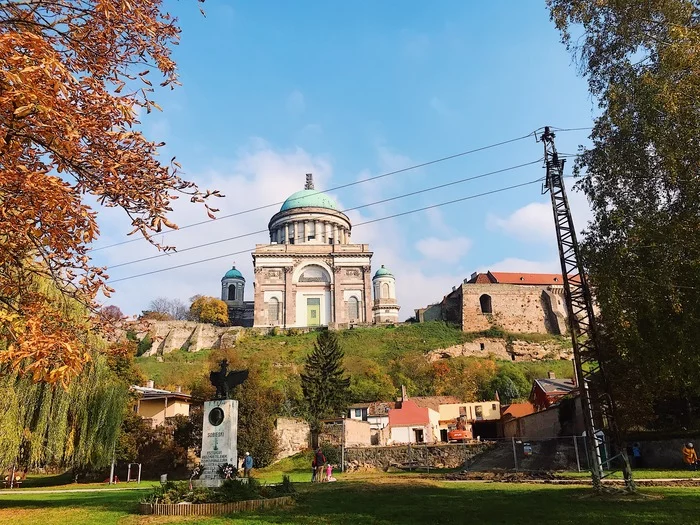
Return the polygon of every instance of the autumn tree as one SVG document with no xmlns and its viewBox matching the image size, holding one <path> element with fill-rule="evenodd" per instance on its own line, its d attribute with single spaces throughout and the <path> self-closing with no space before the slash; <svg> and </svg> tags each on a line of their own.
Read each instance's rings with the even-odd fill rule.
<svg viewBox="0 0 700 525">
<path fill-rule="evenodd" d="M 228 308 L 225 302 L 217 298 L 204 296 L 198 296 L 191 305 L 189 318 L 197 322 L 224 325 L 228 323 Z"/>
<path fill-rule="evenodd" d="M 603 351 L 624 426 L 693 427 L 700 425 L 700 352 L 696 351 L 700 333 L 700 65 L 700 4 L 692 0 L 649 0 L 641 3 L 612 0 L 548 0 L 551 14 L 568 48 L 574 53 L 601 110 L 591 135 L 592 145 L 582 150 L 574 169 L 592 206 L 593 220 L 585 236 L 583 251 L 600 306 Z"/>
<path fill-rule="evenodd" d="M 177 71 L 169 48 L 177 42 L 180 31 L 173 17 L 163 10 L 161 0 L 108 1 L 104 0 L 6 0 L 0 3 L 0 270 L 0 339 L 6 341 L 0 362 L 11 370 L 30 373 L 35 380 L 63 381 L 78 373 L 91 354 L 64 315 L 65 298 L 74 297 L 95 312 L 97 293 L 110 294 L 105 270 L 92 264 L 88 246 L 99 236 L 95 212 L 86 202 L 87 196 L 104 206 L 122 208 L 131 223 L 133 231 L 151 239 L 154 232 L 177 227 L 167 219 L 173 200 L 183 195 L 199 203 L 217 192 L 203 192 L 180 176 L 177 163 L 162 164 L 157 157 L 162 144 L 149 141 L 138 129 L 138 115 L 160 109 L 153 99 L 154 84 L 171 88 L 177 85 Z M 55 284 L 60 296 L 51 299 L 43 293 L 36 277 L 49 277 Z"/>
</svg>

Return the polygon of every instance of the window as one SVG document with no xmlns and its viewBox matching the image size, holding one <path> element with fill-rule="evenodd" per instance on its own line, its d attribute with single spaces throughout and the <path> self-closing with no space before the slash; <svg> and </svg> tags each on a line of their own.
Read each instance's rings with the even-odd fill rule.
<svg viewBox="0 0 700 525">
<path fill-rule="evenodd" d="M 482 420 L 483 418 L 483 408 L 481 405 L 477 405 L 475 408 L 475 419 L 478 420 Z"/>
<path fill-rule="evenodd" d="M 483 351 L 485 350 L 485 343 L 481 342 L 483 343 L 480 343 L 480 350 Z"/>
<path fill-rule="evenodd" d="M 357 418 L 361 418 L 362 416 L 362 410 L 358 408 L 356 408 L 355 411 L 355 417 Z"/>
<path fill-rule="evenodd" d="M 493 313 L 492 308 L 492 303 L 491 298 L 489 295 L 485 294 L 479 298 L 481 310 L 483 314 L 491 314 Z"/>
<path fill-rule="evenodd" d="M 279 299 L 272 297 L 268 303 L 268 317 L 270 323 L 274 323 L 279 321 Z"/>
<path fill-rule="evenodd" d="M 323 268 L 319 266 L 314 265 L 310 265 L 305 267 L 302 273 L 299 278 L 299 282 L 313 282 L 330 283 L 330 276 L 327 271 Z"/>
<path fill-rule="evenodd" d="M 328 239 L 328 244 L 332 245 L 333 243 L 334 245 L 333 239 L 334 238 L 330 237 Z"/>
<path fill-rule="evenodd" d="M 228 287 L 228 300 L 231 301 L 236 301 L 236 288 L 235 284 L 230 284 Z"/>
<path fill-rule="evenodd" d="M 359 319 L 359 300 L 355 297 L 350 297 L 347 304 L 348 314 L 348 320 L 355 320 Z"/>
<path fill-rule="evenodd" d="M 387 283 L 383 283 L 381 287 L 381 297 L 384 298 L 388 298 L 390 297 L 389 284 Z"/>
<path fill-rule="evenodd" d="M 494 402 L 492 405 L 492 410 L 495 410 L 493 411 L 497 410 L 497 406 Z"/>
</svg>

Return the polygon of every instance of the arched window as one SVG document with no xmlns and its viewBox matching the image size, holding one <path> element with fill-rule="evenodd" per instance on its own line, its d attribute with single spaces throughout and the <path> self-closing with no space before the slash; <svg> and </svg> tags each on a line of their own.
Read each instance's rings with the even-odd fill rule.
<svg viewBox="0 0 700 525">
<path fill-rule="evenodd" d="M 483 294 L 479 299 L 482 313 L 485 314 L 489 314 L 493 313 L 492 310 L 492 304 L 491 297 L 487 294 Z"/>
<path fill-rule="evenodd" d="M 390 296 L 390 291 L 389 284 L 384 282 L 381 286 L 382 291 L 381 292 L 381 297 L 384 298 L 389 298 Z"/>
<path fill-rule="evenodd" d="M 348 314 L 348 319 L 351 321 L 359 319 L 359 300 L 355 297 L 350 297 L 347 304 Z"/>
<path fill-rule="evenodd" d="M 237 293 L 235 284 L 230 284 L 228 287 L 228 300 L 231 301 L 237 301 L 236 297 Z"/>
<path fill-rule="evenodd" d="M 268 305 L 268 317 L 270 323 L 275 323 L 279 321 L 279 300 L 273 297 L 269 300 Z"/>
</svg>

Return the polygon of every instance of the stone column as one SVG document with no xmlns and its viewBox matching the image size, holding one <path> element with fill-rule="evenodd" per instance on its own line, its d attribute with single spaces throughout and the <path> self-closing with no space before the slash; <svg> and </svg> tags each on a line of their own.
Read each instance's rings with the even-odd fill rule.
<svg viewBox="0 0 700 525">
<path fill-rule="evenodd" d="M 318 245 L 319 241 L 323 242 L 322 241 L 321 221 L 316 220 L 314 226 L 314 230 L 315 240 Z"/>
<path fill-rule="evenodd" d="M 351 231 L 349 228 L 346 232 L 346 244 L 350 244 L 351 242 Z"/>
<path fill-rule="evenodd" d="M 338 267 L 334 267 L 333 270 L 334 274 L 333 279 L 333 296 L 332 315 L 332 319 L 336 324 L 346 322 L 342 288 L 338 282 L 341 278 L 342 269 Z"/>
<path fill-rule="evenodd" d="M 303 233 L 302 229 L 304 224 L 300 221 L 295 221 L 295 243 L 298 244 L 302 242 L 303 242 Z"/>
<path fill-rule="evenodd" d="M 324 243 L 327 244 L 332 235 L 332 230 L 331 226 L 329 222 L 325 222 L 324 225 Z"/>
<path fill-rule="evenodd" d="M 334 225 L 333 228 L 333 242 L 334 244 L 338 244 L 339 242 L 339 230 L 337 225 Z"/>
<path fill-rule="evenodd" d="M 284 305 L 283 318 L 284 326 L 287 327 L 294 325 L 295 321 L 295 307 L 293 297 L 293 289 L 292 279 L 293 267 L 283 267 L 284 275 L 284 280 L 285 284 L 284 289 Z"/>
<path fill-rule="evenodd" d="M 285 244 L 289 244 L 289 233 L 290 227 L 289 223 L 288 223 L 283 226 L 285 232 L 284 239 Z"/>
<path fill-rule="evenodd" d="M 371 266 L 363 266 L 363 275 L 364 291 L 363 296 L 364 301 L 365 321 L 366 323 L 370 323 L 373 321 L 372 314 L 371 286 Z"/>
</svg>

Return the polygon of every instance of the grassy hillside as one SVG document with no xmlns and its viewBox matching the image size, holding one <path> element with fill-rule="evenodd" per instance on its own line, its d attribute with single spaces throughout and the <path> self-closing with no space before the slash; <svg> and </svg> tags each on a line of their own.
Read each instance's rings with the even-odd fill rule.
<svg viewBox="0 0 700 525">
<path fill-rule="evenodd" d="M 570 377 L 573 369 L 568 361 L 502 362 L 487 358 L 461 357 L 429 364 L 425 356 L 426 352 L 471 341 L 478 337 L 512 337 L 533 342 L 554 341 L 563 346 L 571 345 L 567 339 L 537 334 L 511 334 L 495 329 L 479 333 L 465 333 L 445 323 L 431 322 L 393 327 L 359 328 L 339 331 L 338 335 L 345 353 L 345 367 L 352 379 L 353 396 L 357 400 L 389 399 L 394 397 L 402 384 L 406 384 L 413 395 L 452 394 L 462 397 L 479 397 L 495 375 L 500 372 L 509 374 L 520 388 L 522 395 L 527 395 L 527 385 L 534 377 L 544 377 L 550 369 L 560 377 Z M 255 370 L 265 383 L 276 387 L 292 400 L 300 396 L 299 377 L 306 355 L 312 350 L 316 333 L 296 333 L 292 330 L 285 334 L 261 336 L 248 334 L 229 350 L 205 350 L 195 353 L 176 351 L 161 357 L 141 357 L 136 359 L 137 365 L 146 377 L 162 387 L 182 386 L 188 391 L 197 382 L 201 383 L 206 374 L 222 357 Z"/>
</svg>

